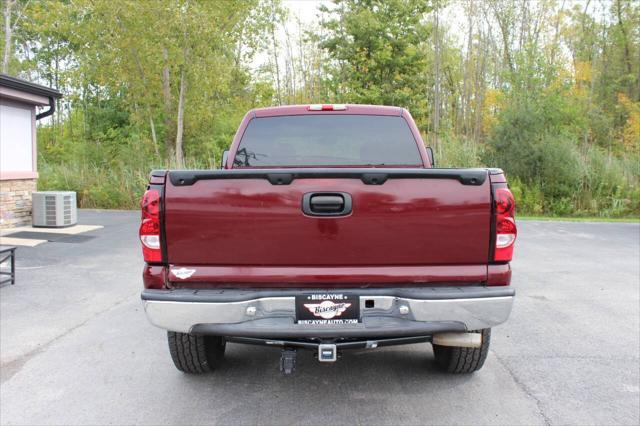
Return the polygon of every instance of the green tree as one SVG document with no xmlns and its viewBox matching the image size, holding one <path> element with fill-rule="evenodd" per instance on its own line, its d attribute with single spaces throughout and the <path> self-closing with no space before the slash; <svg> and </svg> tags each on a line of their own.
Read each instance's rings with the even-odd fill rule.
<svg viewBox="0 0 640 426">
<path fill-rule="evenodd" d="M 423 0 L 337 0 L 331 13 L 325 6 L 322 10 L 331 16 L 322 24 L 326 34 L 320 45 L 329 52 L 328 78 L 336 94 L 336 99 L 347 102 L 394 105 L 402 106 L 409 109 L 420 122 L 426 115 L 426 87 L 425 71 L 427 67 L 427 59 L 424 54 L 425 44 L 429 41 L 431 25 L 426 21 L 426 15 L 432 8 L 431 4 Z"/>
</svg>

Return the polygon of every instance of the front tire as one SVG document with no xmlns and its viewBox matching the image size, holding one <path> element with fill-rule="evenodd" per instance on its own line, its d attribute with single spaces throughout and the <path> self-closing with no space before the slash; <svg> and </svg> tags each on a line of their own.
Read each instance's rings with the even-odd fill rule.
<svg viewBox="0 0 640 426">
<path fill-rule="evenodd" d="M 225 346 L 225 341 L 223 337 L 215 336 L 207 336 L 176 332 L 169 331 L 167 335 L 169 348 L 172 360 L 177 369 L 183 372 L 191 374 L 200 374 L 212 371 L 220 365 L 224 356 Z"/>
<path fill-rule="evenodd" d="M 433 350 L 438 367 L 442 370 L 450 373 L 459 374 L 465 374 L 472 373 L 481 369 L 486 359 L 489 350 L 491 329 L 484 329 L 480 331 L 482 338 L 481 348 L 454 347 L 442 346 L 433 344 Z"/>
</svg>

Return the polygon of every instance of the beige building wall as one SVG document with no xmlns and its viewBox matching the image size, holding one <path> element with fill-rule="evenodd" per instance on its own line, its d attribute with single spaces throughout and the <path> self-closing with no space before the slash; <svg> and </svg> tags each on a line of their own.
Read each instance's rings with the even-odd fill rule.
<svg viewBox="0 0 640 426">
<path fill-rule="evenodd" d="M 37 189 L 37 153 L 35 117 L 35 107 L 48 101 L 45 98 L 1 87 L 0 95 L 0 229 L 28 225 L 32 223 L 31 215 L 32 207 L 31 193 Z"/>
<path fill-rule="evenodd" d="M 49 111 L 41 111 L 40 118 L 48 117 L 53 112 L 55 105 L 54 100 L 61 98 L 61 93 L 56 90 L 4 74 L 0 73 L 0 228 L 6 228 L 32 224 L 32 192 L 36 191 L 38 178 L 37 163 L 36 121 L 38 117 L 36 107 L 49 107 Z"/>
<path fill-rule="evenodd" d="M 27 225 L 31 225 L 31 220 L 32 204 L 31 193 L 37 189 L 37 179 L 15 179 L 13 180 L 0 180 L 0 229 Z"/>
</svg>

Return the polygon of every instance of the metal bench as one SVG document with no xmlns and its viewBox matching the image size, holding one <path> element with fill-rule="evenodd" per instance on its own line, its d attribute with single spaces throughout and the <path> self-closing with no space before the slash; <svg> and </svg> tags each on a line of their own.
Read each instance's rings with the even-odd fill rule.
<svg viewBox="0 0 640 426">
<path fill-rule="evenodd" d="M 15 254 L 16 246 L 0 246 L 0 265 L 10 259 L 10 269 L 8 272 L 0 270 L 0 285 L 9 282 L 11 283 L 11 285 L 15 284 Z M 3 277 L 8 276 L 8 279 Z"/>
</svg>

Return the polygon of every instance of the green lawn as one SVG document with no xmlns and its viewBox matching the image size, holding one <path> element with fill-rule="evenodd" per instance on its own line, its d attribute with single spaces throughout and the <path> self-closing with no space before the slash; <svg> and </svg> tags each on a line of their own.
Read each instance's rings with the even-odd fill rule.
<svg viewBox="0 0 640 426">
<path fill-rule="evenodd" d="M 640 217 L 618 218 L 594 217 L 564 217 L 542 216 L 516 216 L 516 220 L 535 221 L 556 221 L 579 222 L 619 222 L 636 223 L 640 223 Z"/>
</svg>

